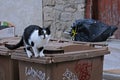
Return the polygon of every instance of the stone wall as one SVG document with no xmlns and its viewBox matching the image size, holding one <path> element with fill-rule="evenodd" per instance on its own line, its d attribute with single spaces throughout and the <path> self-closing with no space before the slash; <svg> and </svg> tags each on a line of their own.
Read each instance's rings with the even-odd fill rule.
<svg viewBox="0 0 120 80">
<path fill-rule="evenodd" d="M 69 31 L 73 22 L 78 19 L 82 19 L 84 18 L 85 4 L 85 0 L 43 0 L 43 25 L 46 26 L 51 25 L 52 37 L 57 38 L 71 38 L 68 35 L 64 34 L 64 31 Z"/>
</svg>

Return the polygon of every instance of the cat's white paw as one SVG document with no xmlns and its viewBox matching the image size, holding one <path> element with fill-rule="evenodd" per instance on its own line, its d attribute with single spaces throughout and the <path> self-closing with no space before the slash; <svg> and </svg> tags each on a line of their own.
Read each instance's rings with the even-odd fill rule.
<svg viewBox="0 0 120 80">
<path fill-rule="evenodd" d="M 39 57 L 39 55 L 37 54 L 35 54 L 35 57 Z"/>
<path fill-rule="evenodd" d="M 27 50 L 26 49 L 27 55 L 30 59 L 31 58 L 33 54 L 31 52 Z"/>
<path fill-rule="evenodd" d="M 33 55 L 28 55 L 29 58 L 33 57 L 31 56 Z"/>
<path fill-rule="evenodd" d="M 43 52 L 40 52 L 40 57 L 44 57 L 45 56 Z"/>
</svg>

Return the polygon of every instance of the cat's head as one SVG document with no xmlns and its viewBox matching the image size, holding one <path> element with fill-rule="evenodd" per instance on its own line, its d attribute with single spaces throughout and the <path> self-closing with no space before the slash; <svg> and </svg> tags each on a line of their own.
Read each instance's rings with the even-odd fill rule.
<svg viewBox="0 0 120 80">
<path fill-rule="evenodd" d="M 49 26 L 45 28 L 41 28 L 39 31 L 39 36 L 43 39 L 49 39 L 50 37 L 51 31 L 50 30 L 50 26 Z"/>
</svg>

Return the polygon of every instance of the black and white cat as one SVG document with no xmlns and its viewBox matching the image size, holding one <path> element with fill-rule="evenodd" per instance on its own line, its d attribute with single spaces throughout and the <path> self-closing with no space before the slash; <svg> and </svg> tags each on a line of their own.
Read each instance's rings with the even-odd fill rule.
<svg viewBox="0 0 120 80">
<path fill-rule="evenodd" d="M 31 25 L 26 28 L 25 29 L 21 39 L 20 42 L 15 45 L 7 44 L 5 44 L 5 48 L 6 47 L 11 50 L 18 48 L 22 46 L 26 47 L 25 48 L 25 50 L 29 58 L 31 58 L 33 55 L 34 52 L 34 56 L 36 57 L 40 56 L 41 57 L 45 56 L 43 52 L 44 48 L 44 47 L 47 43 L 49 41 L 51 32 L 50 31 L 50 26 L 46 28 L 42 28 L 39 26 L 35 25 Z M 33 49 L 33 53 L 32 52 Z"/>
</svg>

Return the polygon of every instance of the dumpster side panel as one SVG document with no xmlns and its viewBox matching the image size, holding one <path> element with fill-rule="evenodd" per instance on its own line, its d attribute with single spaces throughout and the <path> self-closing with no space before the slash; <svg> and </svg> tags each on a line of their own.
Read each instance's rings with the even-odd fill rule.
<svg viewBox="0 0 120 80">
<path fill-rule="evenodd" d="M 97 80 L 95 79 L 100 80 L 102 80 L 103 59 L 103 56 L 99 56 L 99 57 L 90 58 L 77 60 L 73 61 L 59 62 L 60 63 L 45 64 L 33 63 L 31 62 L 19 61 L 20 76 L 20 80 Z"/>
<path fill-rule="evenodd" d="M 51 73 L 50 70 L 50 66 L 48 67 L 47 65 L 35 63 L 22 61 L 19 61 L 19 65 L 20 75 L 20 80 L 49 80 L 50 76 L 49 72 L 50 73 Z"/>
<path fill-rule="evenodd" d="M 97 80 L 95 79 L 100 80 L 102 80 L 102 76 L 103 68 L 103 64 L 104 56 L 100 56 L 95 58 L 94 59 L 92 63 L 93 65 L 92 66 L 91 79 L 89 80 Z"/>
<path fill-rule="evenodd" d="M 17 62 L 13 60 L 11 60 L 9 56 L 0 56 L 0 80 L 19 80 L 19 75 Z"/>
<path fill-rule="evenodd" d="M 9 59 L 11 60 L 11 68 L 10 69 L 12 73 L 12 75 L 10 75 L 14 78 L 11 80 L 19 80 L 19 70 L 18 61 L 16 60 Z"/>
<path fill-rule="evenodd" d="M 52 79 L 50 80 L 97 80 L 95 79 L 100 80 L 102 80 L 102 76 L 103 62 L 103 57 L 94 57 L 96 58 L 91 58 L 79 60 L 67 62 L 60 63 L 54 64 L 53 69 L 52 75 Z"/>
</svg>

